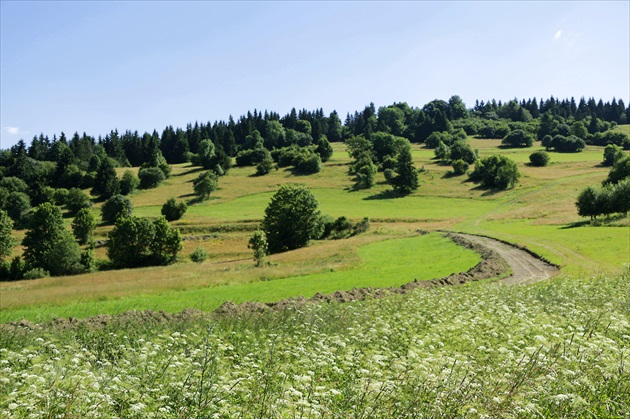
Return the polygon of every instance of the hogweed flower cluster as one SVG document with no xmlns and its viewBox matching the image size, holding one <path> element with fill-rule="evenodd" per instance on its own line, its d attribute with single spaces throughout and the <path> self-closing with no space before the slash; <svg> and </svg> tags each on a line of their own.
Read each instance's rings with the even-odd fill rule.
<svg viewBox="0 0 630 419">
<path fill-rule="evenodd" d="M 621 417 L 630 413 L 630 374 L 627 364 L 630 354 L 630 282 L 619 278 L 568 279 L 517 287 L 490 285 L 428 289 L 378 300 L 341 304 L 308 305 L 266 315 L 158 325 L 123 325 L 117 328 L 35 331 L 17 330 L 2 339 L 0 350 L 0 410 L 8 417 L 214 417 L 219 418 L 242 417 L 556 417 L 574 416 L 587 409 L 595 415 Z"/>
</svg>

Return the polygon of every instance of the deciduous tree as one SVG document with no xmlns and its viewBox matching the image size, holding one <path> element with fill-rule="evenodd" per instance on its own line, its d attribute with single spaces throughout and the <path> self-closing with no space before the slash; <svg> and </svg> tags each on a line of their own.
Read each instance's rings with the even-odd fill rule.
<svg viewBox="0 0 630 419">
<path fill-rule="evenodd" d="M 91 210 L 87 208 L 83 208 L 78 212 L 73 221 L 71 225 L 72 227 L 73 234 L 77 241 L 81 245 L 85 245 L 90 243 L 93 239 L 93 233 L 96 227 L 96 223 L 95 218 Z"/>
<path fill-rule="evenodd" d="M 12 237 L 12 233 L 13 223 L 6 211 L 0 209 L 0 259 L 11 255 L 14 248 L 16 244 L 16 240 Z"/>
<path fill-rule="evenodd" d="M 217 177 L 215 173 L 211 171 L 208 171 L 201 174 L 193 180 L 193 188 L 195 193 L 199 199 L 203 200 L 208 199 L 211 193 L 218 189 L 218 181 Z"/>
<path fill-rule="evenodd" d="M 265 211 L 265 215 L 261 226 L 267 238 L 270 253 L 276 253 L 306 246 L 310 239 L 318 237 L 321 233 L 321 226 L 318 222 L 319 218 L 318 203 L 316 199 L 309 189 L 302 185 L 283 185 L 274 195 Z"/>
<path fill-rule="evenodd" d="M 267 254 L 268 250 L 268 244 L 266 239 L 265 234 L 262 230 L 256 230 L 250 238 L 248 244 L 248 248 L 252 249 L 254 258 L 256 261 L 256 266 L 260 266 L 264 263 L 264 259 Z"/>
<path fill-rule="evenodd" d="M 80 248 L 69 231 L 65 229 L 60 208 L 50 203 L 44 203 L 37 207 L 33 212 L 29 221 L 30 228 L 26 233 L 23 241 L 24 251 L 24 259 L 28 268 L 41 268 L 47 271 L 52 275 L 69 275 L 81 272 L 83 268 L 80 262 L 81 253 Z"/>
</svg>

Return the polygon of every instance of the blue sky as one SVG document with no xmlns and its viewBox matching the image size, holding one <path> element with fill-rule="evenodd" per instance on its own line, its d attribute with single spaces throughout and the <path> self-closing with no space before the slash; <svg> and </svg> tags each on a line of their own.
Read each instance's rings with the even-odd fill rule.
<svg viewBox="0 0 630 419">
<path fill-rule="evenodd" d="M 342 118 L 374 101 L 377 107 L 403 101 L 419 108 L 429 101 L 459 95 L 470 108 L 476 99 L 548 98 L 591 97 L 608 101 L 615 97 L 630 103 L 630 2 L 511 2 L 165 2 L 0 1 L 0 106 L 1 148 L 8 148 L 22 138 L 28 142 L 35 134 L 83 133 L 104 135 L 112 129 L 161 132 L 165 126 L 185 127 L 188 122 L 225 120 L 255 109 L 287 113 L 293 108 L 337 110 Z"/>
</svg>

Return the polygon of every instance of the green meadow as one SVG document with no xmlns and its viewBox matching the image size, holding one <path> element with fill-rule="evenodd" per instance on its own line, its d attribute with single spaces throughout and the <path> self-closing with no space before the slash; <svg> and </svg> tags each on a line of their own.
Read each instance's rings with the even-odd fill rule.
<svg viewBox="0 0 630 419">
<path fill-rule="evenodd" d="M 0 324 L 26 319 L 39 324 L 57 318 L 80 318 L 129 312 L 98 326 L 82 324 L 68 328 L 3 326 L 0 340 L 0 410 L 8 417 L 144 417 L 148 412 L 156 417 L 327 417 L 451 417 L 455 418 L 626 417 L 630 411 L 630 377 L 627 366 L 630 344 L 629 290 L 630 225 L 626 217 L 609 218 L 591 224 L 577 215 L 574 202 L 581 188 L 602 182 L 609 169 L 600 166 L 603 148 L 595 146 L 576 154 L 551 153 L 551 165 L 539 169 L 526 164 L 534 149 L 501 149 L 498 141 L 469 139 L 482 156 L 504 152 L 516 161 L 522 176 L 515 188 L 504 191 L 481 189 L 432 159 L 432 151 L 414 145 L 414 161 L 420 172 L 420 189 L 406 197 L 396 197 L 380 174 L 375 188 L 353 192 L 344 145 L 335 143 L 333 158 L 314 176 L 297 176 L 283 169 L 262 177 L 252 177 L 253 168 L 232 168 L 210 200 L 190 206 L 184 218 L 173 223 L 187 236 L 178 262 L 173 265 L 111 271 L 72 276 L 0 283 Z M 362 287 L 395 287 L 414 280 L 428 280 L 467 270 L 479 262 L 480 256 L 442 236 L 443 229 L 491 236 L 522 246 L 561 266 L 558 276 L 529 285 L 508 285 L 492 279 L 462 286 L 416 289 L 405 294 L 340 304 L 312 303 L 260 314 L 249 312 L 220 316 L 207 314 L 226 302 L 266 302 Z M 370 220 L 370 230 L 348 239 L 314 241 L 304 248 L 269 256 L 265 265 L 257 268 L 246 244 L 275 190 L 284 183 L 304 183 L 314 192 L 323 214 Z M 173 176 L 160 187 L 132 194 L 136 215 L 155 218 L 168 197 L 186 200 L 192 196 L 192 180 L 200 171 L 186 164 L 173 166 Z M 192 317 L 151 317 L 140 310 L 180 312 L 188 308 L 203 310 Z M 204 263 L 192 263 L 187 256 L 201 246 L 211 255 Z M 111 226 L 100 225 L 96 238 L 105 238 Z M 96 257 L 106 258 L 105 248 L 98 247 Z"/>
<path fill-rule="evenodd" d="M 551 153 L 550 166 L 538 168 L 527 165 L 529 153 L 541 148 L 503 149 L 498 140 L 469 139 L 482 157 L 497 153 L 505 154 L 516 161 L 522 176 L 515 188 L 501 191 L 483 189 L 468 181 L 466 176 L 453 177 L 449 168 L 433 159 L 433 151 L 417 145 L 413 146 L 414 163 L 420 171 L 418 190 L 406 197 L 395 196 L 379 172 L 376 186 L 368 190 L 354 191 L 348 171 L 349 158 L 343 144 L 333 144 L 334 155 L 318 174 L 299 176 L 286 169 L 274 170 L 266 176 L 253 176 L 254 167 L 236 167 L 220 180 L 220 186 L 206 202 L 190 205 L 184 218 L 172 224 L 189 236 L 202 235 L 206 238 L 186 241 L 178 263 L 170 266 L 99 272 L 93 274 L 6 283 L 1 283 L 0 322 L 24 319 L 41 321 L 57 317 L 87 317 L 102 313 L 117 313 L 131 309 L 159 309 L 174 312 L 190 307 L 210 311 L 227 301 L 240 302 L 249 301 L 273 302 L 281 299 L 369 286 L 376 287 L 397 286 L 416 278 L 429 279 L 467 270 L 478 262 L 476 257 L 437 234 L 417 237 L 419 231 L 450 230 L 492 236 L 527 248 L 561 266 L 563 274 L 590 275 L 603 273 L 618 274 L 630 260 L 628 219 L 612 219 L 598 226 L 590 225 L 577 215 L 574 203 L 580 189 L 604 180 L 608 169 L 601 166 L 603 148 L 591 146 L 581 153 Z M 352 239 L 316 242 L 307 248 L 268 257 L 271 266 L 256 269 L 246 241 L 263 217 L 265 208 L 276 189 L 284 183 L 301 183 L 310 187 L 319 202 L 321 212 L 335 217 L 344 216 L 357 221 L 367 216 L 372 221 L 369 232 Z M 199 168 L 183 164 L 173 166 L 173 176 L 158 188 L 136 192 L 131 196 L 135 215 L 156 219 L 167 197 L 185 200 L 192 198 L 192 181 L 200 172 Z M 205 248 L 210 254 L 209 261 L 194 265 L 186 256 L 197 247 Z M 99 226 L 96 237 L 105 238 L 111 226 Z M 96 257 L 106 258 L 105 248 L 97 248 Z M 93 211 L 100 215 L 98 203 Z"/>
</svg>

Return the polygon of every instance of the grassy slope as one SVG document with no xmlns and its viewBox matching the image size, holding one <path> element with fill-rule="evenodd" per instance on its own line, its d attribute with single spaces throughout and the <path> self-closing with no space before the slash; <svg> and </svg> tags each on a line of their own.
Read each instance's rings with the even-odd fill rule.
<svg viewBox="0 0 630 419">
<path fill-rule="evenodd" d="M 185 242 L 184 256 L 198 246 L 206 248 L 213 257 L 202 265 L 187 263 L 172 266 L 99 273 L 74 277 L 0 284 L 3 297 L 0 302 L 3 317 L 16 318 L 12 311 L 22 306 L 65 305 L 83 301 L 87 305 L 100 299 L 113 306 L 131 308 L 145 297 L 114 303 L 111 299 L 142 295 L 161 294 L 166 302 L 169 293 L 190 289 L 199 290 L 199 302 L 209 286 L 251 283 L 267 277 L 288 279 L 333 268 L 344 269 L 345 274 L 334 276 L 332 289 L 352 288 L 356 286 L 348 268 L 359 263 L 358 252 L 362 245 L 383 239 L 407 236 L 417 229 L 451 229 L 490 235 L 523 245 L 562 265 L 568 273 L 590 273 L 600 271 L 617 271 L 629 258 L 629 250 L 627 220 L 619 222 L 617 227 L 593 227 L 581 225 L 574 206 L 575 197 L 584 186 L 601 182 L 609 169 L 599 166 L 604 148 L 590 146 L 583 153 L 568 154 L 552 153 L 551 165 L 542 169 L 525 165 L 530 153 L 539 148 L 498 150 L 499 140 L 472 140 L 472 144 L 484 156 L 499 152 L 506 154 L 518 162 L 523 176 L 516 188 L 496 193 L 477 188 L 463 177 L 450 177 L 446 175 L 449 168 L 431 160 L 432 151 L 414 145 L 414 157 L 417 166 L 426 169 L 420 175 L 420 190 L 405 198 L 392 197 L 380 173 L 378 185 L 368 191 L 352 191 L 347 169 L 348 157 L 342 144 L 334 144 L 335 154 L 320 173 L 309 176 L 296 176 L 287 170 L 279 170 L 263 177 L 252 177 L 253 168 L 234 168 L 220 182 L 220 188 L 210 200 L 190 207 L 185 217 L 173 224 L 190 232 L 213 232 L 214 238 L 202 241 Z M 314 247 L 271 257 L 277 265 L 266 272 L 253 268 L 246 245 L 248 233 L 262 217 L 270 197 L 279 185 L 289 182 L 301 182 L 312 188 L 319 201 L 322 212 L 336 216 L 345 215 L 356 220 L 368 215 L 373 221 L 372 234 L 349 241 L 317 243 Z M 192 191 L 192 180 L 200 171 L 185 164 L 173 167 L 173 176 L 156 190 L 140 191 L 132 196 L 137 216 L 158 217 L 163 202 L 170 196 L 188 200 Z M 281 289 L 265 283 L 257 285 L 273 292 L 269 299 L 279 299 L 285 296 Z M 29 317 L 38 317 L 41 313 L 36 308 L 20 312 Z M 104 238 L 110 227 L 99 227 L 98 236 Z M 185 308 L 186 299 L 179 305 L 169 305 L 174 310 Z M 105 248 L 97 249 L 97 257 L 105 257 Z M 452 253 L 444 248 L 443 258 L 452 257 Z M 234 289 L 232 297 L 245 294 Z M 65 315 L 78 315 L 72 308 Z"/>
<path fill-rule="evenodd" d="M 211 312 L 227 300 L 238 303 L 248 301 L 271 302 L 295 296 L 311 297 L 318 292 L 331 293 L 340 289 L 350 289 L 356 287 L 382 287 L 399 286 L 417 279 L 426 280 L 464 271 L 481 261 L 476 253 L 467 249 L 462 249 L 449 240 L 437 234 L 431 234 L 403 239 L 388 240 L 371 243 L 360 248 L 358 254 L 360 262 L 354 269 L 337 271 L 333 263 L 322 272 L 308 275 L 284 277 L 273 267 L 260 268 L 246 267 L 247 272 L 237 268 L 234 276 L 227 286 L 217 282 L 206 287 L 155 294 L 132 294 L 122 299 L 109 299 L 109 289 L 100 292 L 92 287 L 93 282 L 88 283 L 91 287 L 86 299 L 97 299 L 97 301 L 75 301 L 69 305 L 38 306 L 35 310 L 28 308 L 21 310 L 4 311 L 0 313 L 0 323 L 27 318 L 37 321 L 46 321 L 58 317 L 87 317 L 105 313 L 117 314 L 131 309 L 142 310 L 147 309 L 171 311 L 180 311 L 190 306 Z M 391 263 L 392 254 L 396 254 L 396 263 Z M 46 287 L 33 292 L 50 290 Z M 250 277 L 252 273 L 256 274 L 255 278 Z"/>
</svg>

